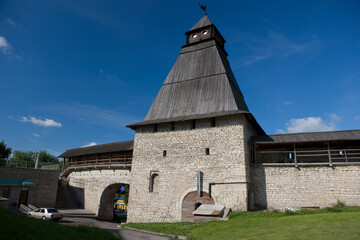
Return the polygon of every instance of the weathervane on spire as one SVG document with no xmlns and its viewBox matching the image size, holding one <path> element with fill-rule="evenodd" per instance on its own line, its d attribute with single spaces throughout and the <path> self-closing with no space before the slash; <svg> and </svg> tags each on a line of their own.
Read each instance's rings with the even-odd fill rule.
<svg viewBox="0 0 360 240">
<path fill-rule="evenodd" d="M 205 15 L 207 15 L 207 10 L 206 12 L 207 7 L 206 3 L 205 5 L 203 5 L 199 3 L 199 7 L 205 12 Z"/>
</svg>

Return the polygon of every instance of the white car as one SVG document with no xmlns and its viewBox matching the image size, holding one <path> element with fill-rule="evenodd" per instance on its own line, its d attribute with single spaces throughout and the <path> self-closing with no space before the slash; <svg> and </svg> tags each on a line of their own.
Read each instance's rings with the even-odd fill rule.
<svg viewBox="0 0 360 240">
<path fill-rule="evenodd" d="M 37 211 L 33 211 L 28 213 L 29 216 L 45 220 L 53 220 L 57 221 L 63 218 L 63 214 L 59 212 L 54 208 L 41 208 Z"/>
</svg>

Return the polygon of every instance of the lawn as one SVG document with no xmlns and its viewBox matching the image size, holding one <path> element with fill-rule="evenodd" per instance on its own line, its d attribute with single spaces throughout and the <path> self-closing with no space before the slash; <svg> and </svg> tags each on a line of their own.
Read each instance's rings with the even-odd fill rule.
<svg viewBox="0 0 360 240">
<path fill-rule="evenodd" d="M 305 210 L 297 212 L 287 212 L 283 213 L 277 212 L 234 212 L 230 214 L 228 221 L 215 221 L 203 223 L 130 223 L 125 226 L 170 234 L 187 236 L 188 239 L 195 239 L 199 240 L 203 239 L 212 240 L 219 239 L 223 240 L 230 239 L 234 240 L 237 239 L 251 240 L 258 239 L 271 240 L 269 239 L 280 240 L 288 239 L 295 240 L 314 239 L 318 240 L 347 239 L 360 239 L 360 207 L 334 207 L 317 210 Z"/>
<path fill-rule="evenodd" d="M 38 239 L 46 240 L 99 240 L 97 239 L 106 240 L 114 240 L 118 237 L 107 231 L 92 227 L 78 226 L 76 227 L 61 225 L 55 222 L 47 221 L 31 218 L 19 213 L 13 213 L 0 207 L 0 240 L 40 240 Z"/>
</svg>

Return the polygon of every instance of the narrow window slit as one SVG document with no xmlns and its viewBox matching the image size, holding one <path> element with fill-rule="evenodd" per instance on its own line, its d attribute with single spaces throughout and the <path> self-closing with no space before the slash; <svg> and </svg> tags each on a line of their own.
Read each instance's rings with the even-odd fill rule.
<svg viewBox="0 0 360 240">
<path fill-rule="evenodd" d="M 211 118 L 211 126 L 213 127 L 217 126 L 216 125 L 215 117 L 213 118 Z"/>
<path fill-rule="evenodd" d="M 195 129 L 196 128 L 196 124 L 195 120 L 192 120 L 191 125 L 191 129 Z"/>
<path fill-rule="evenodd" d="M 154 132 L 157 132 L 158 130 L 158 124 L 155 124 L 154 127 Z"/>
</svg>

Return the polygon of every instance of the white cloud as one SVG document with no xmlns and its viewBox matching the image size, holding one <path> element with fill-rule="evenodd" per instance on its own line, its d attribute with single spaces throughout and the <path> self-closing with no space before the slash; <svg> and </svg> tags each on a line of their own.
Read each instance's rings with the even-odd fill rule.
<svg viewBox="0 0 360 240">
<path fill-rule="evenodd" d="M 248 49 L 252 52 L 250 56 L 244 61 L 243 65 L 247 66 L 256 62 L 265 60 L 271 58 L 275 57 L 282 58 L 290 56 L 296 54 L 309 51 L 319 47 L 320 42 L 314 36 L 308 41 L 300 43 L 291 40 L 284 35 L 279 33 L 274 32 L 269 30 L 266 36 L 259 36 L 255 35 L 245 32 L 241 33 L 238 37 L 238 41 L 240 42 Z"/>
<path fill-rule="evenodd" d="M 292 119 L 287 123 L 286 124 L 286 130 L 280 129 L 277 130 L 278 133 L 289 133 L 308 132 L 315 132 L 328 131 L 332 131 L 336 130 L 336 124 L 330 116 L 330 121 L 325 121 L 320 117 L 306 117 L 304 118 L 296 119 Z M 333 114 L 337 116 L 332 118 L 339 119 L 341 118 L 335 114 Z"/>
<path fill-rule="evenodd" d="M 246 66 L 258 61 L 264 60 L 272 56 L 269 55 L 259 55 L 251 57 L 248 61 L 247 61 L 242 65 Z"/>
<path fill-rule="evenodd" d="M 33 136 L 36 137 L 40 137 L 40 135 L 36 133 L 33 133 Z"/>
<path fill-rule="evenodd" d="M 11 46 L 5 38 L 5 37 L 0 36 L 0 50 L 5 54 L 12 54 L 12 48 Z"/>
<path fill-rule="evenodd" d="M 284 101 L 283 104 L 286 105 L 292 105 L 294 103 L 291 101 Z"/>
<path fill-rule="evenodd" d="M 97 145 L 97 143 L 95 142 L 91 142 L 87 144 L 81 147 L 87 147 Z"/>
<path fill-rule="evenodd" d="M 330 113 L 332 114 L 329 114 L 329 119 L 333 122 L 337 122 L 341 121 L 341 117 L 338 115 L 334 113 Z"/>
<path fill-rule="evenodd" d="M 16 24 L 12 19 L 8 18 L 5 19 L 5 20 L 8 24 L 12 26 L 16 26 Z"/>
<path fill-rule="evenodd" d="M 353 119 L 354 122 L 356 122 L 360 120 L 360 114 L 359 116 L 355 116 Z"/>
<path fill-rule="evenodd" d="M 33 117 L 21 117 L 20 121 L 23 122 L 30 122 L 36 125 L 44 127 L 62 127 L 62 124 L 51 119 L 46 118 L 44 119 L 37 118 Z"/>
<path fill-rule="evenodd" d="M 44 111 L 48 112 L 52 112 L 68 118 L 74 119 L 78 121 L 80 119 L 81 122 L 85 124 L 92 124 L 102 126 L 112 130 L 114 129 L 124 131 L 122 130 L 129 131 L 125 126 L 132 123 L 142 121 L 143 119 L 122 113 L 119 111 L 115 111 L 107 109 L 101 108 L 95 106 L 78 103 L 73 103 L 71 104 L 63 104 L 51 105 L 43 109 Z"/>
</svg>

